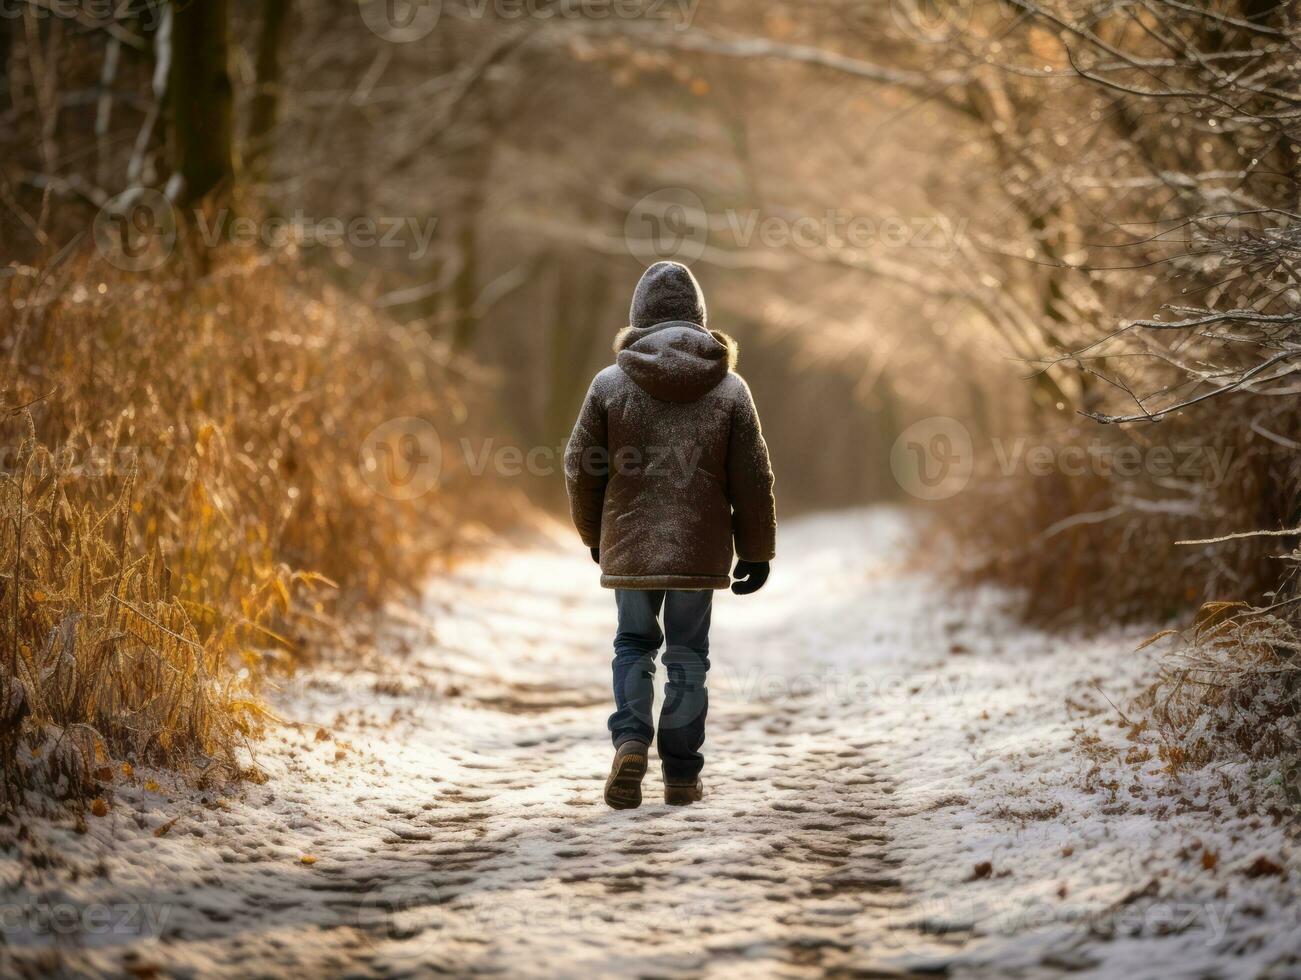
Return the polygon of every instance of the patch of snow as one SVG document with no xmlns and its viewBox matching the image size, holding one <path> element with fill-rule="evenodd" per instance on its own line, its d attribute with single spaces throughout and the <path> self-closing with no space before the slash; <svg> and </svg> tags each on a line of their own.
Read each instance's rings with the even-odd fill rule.
<svg viewBox="0 0 1301 980">
<path fill-rule="evenodd" d="M 255 749 L 269 782 L 207 792 L 140 769 L 114 786 L 107 817 L 87 816 L 85 833 L 57 809 L 0 825 L 0 967 L 6 975 L 76 974 L 206 976 L 500 972 L 512 976 L 790 976 L 923 970 L 962 976 L 1287 976 L 1301 971 L 1295 829 L 1236 798 L 1247 770 L 1202 771 L 1173 780 L 1118 712 L 1151 676 L 1157 651 L 1132 652 L 1145 630 L 1091 639 L 1035 633 L 1006 620 L 998 592 L 951 594 L 903 565 L 916 527 L 896 510 L 805 517 L 783 525 L 770 583 L 756 596 L 716 595 L 704 803 L 679 809 L 661 804 L 657 765 L 647 775 L 642 809 L 615 813 L 603 805 L 613 597 L 573 538 L 498 554 L 433 585 L 421 610 L 394 610 L 402 634 L 389 655 L 354 666 L 306 669 L 283 684 L 274 707 L 289 722 Z"/>
</svg>

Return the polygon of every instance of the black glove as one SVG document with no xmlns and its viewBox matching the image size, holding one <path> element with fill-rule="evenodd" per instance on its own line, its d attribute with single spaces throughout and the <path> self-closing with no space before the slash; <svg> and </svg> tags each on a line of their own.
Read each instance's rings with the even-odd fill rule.
<svg viewBox="0 0 1301 980">
<path fill-rule="evenodd" d="M 751 594 L 759 590 L 765 584 L 770 572 L 770 563 L 766 561 L 760 562 L 752 562 L 739 559 L 732 576 L 738 580 L 731 584 L 731 590 L 734 594 L 741 595 Z"/>
<path fill-rule="evenodd" d="M 599 565 L 600 561 L 600 554 L 599 547 L 591 547 L 590 551 L 593 561 Z"/>
</svg>

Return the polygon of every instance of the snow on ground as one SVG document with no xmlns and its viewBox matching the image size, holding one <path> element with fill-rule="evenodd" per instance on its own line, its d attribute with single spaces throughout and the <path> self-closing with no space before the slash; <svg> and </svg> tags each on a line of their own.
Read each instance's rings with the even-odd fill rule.
<svg viewBox="0 0 1301 980">
<path fill-rule="evenodd" d="M 552 544 L 502 554 L 433 585 L 422 610 L 404 612 L 390 655 L 349 670 L 314 668 L 289 681 L 276 704 L 289 723 L 256 750 L 269 782 L 222 790 L 182 789 L 155 772 L 118 780 L 107 816 L 88 816 L 85 834 L 66 816 L 0 824 L 0 970 L 7 974 L 178 976 L 499 974 L 510 976 L 1013 976 L 1230 977 L 1301 975 L 1295 825 L 1257 815 L 1235 792 L 1246 772 L 1205 772 L 1175 783 L 1150 756 L 1154 736 L 1124 723 L 1117 711 L 1151 673 L 1155 651 L 1132 652 L 1143 631 L 1096 640 L 1038 634 L 1014 626 L 999 613 L 997 594 L 953 595 L 903 566 L 915 527 L 897 512 L 869 511 L 788 522 L 770 584 L 755 597 L 717 596 L 704 803 L 681 809 L 662 805 L 657 765 L 648 773 L 642 809 L 615 813 L 600 801 L 610 750 L 604 731 L 613 607 L 583 549 L 563 534 Z"/>
</svg>

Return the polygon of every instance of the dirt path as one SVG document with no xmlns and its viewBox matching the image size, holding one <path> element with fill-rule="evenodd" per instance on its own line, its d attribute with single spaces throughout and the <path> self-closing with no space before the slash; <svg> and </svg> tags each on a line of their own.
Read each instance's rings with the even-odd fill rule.
<svg viewBox="0 0 1301 980">
<path fill-rule="evenodd" d="M 682 809 L 662 806 L 654 764 L 641 810 L 614 813 L 602 805 L 612 603 L 580 549 L 544 548 L 502 557 L 437 585 L 388 660 L 353 672 L 307 671 L 281 693 L 280 710 L 306 723 L 283 730 L 259 751 L 271 779 L 232 798 L 149 785 L 144 773 L 118 791 L 111 813 L 77 835 L 65 819 L 6 833 L 4 965 L 28 974 L 50 970 L 168 976 L 500 974 L 506 976 L 886 976 L 920 974 L 1036 976 L 1068 969 L 1104 975 L 1256 975 L 1296 960 L 1296 918 L 1280 938 L 1278 921 L 1298 877 L 1232 877 L 1229 868 L 1258 850 L 1294 862 L 1285 835 L 1207 808 L 1184 818 L 1163 810 L 1160 783 L 1120 801 L 1075 745 L 1081 725 L 1107 733 L 1105 694 L 1120 698 L 1143 674 L 1128 637 L 1091 645 L 1011 631 L 981 596 L 962 606 L 898 567 L 911 527 L 896 515 L 875 512 L 795 522 L 785 533 L 773 581 L 758 597 L 720 596 L 716 609 L 705 803 Z M 1192 841 L 1217 853 L 1225 871 L 1204 869 Z"/>
</svg>

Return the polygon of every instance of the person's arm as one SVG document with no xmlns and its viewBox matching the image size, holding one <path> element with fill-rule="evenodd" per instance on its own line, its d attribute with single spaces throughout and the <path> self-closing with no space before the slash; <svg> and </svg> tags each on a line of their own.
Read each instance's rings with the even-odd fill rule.
<svg viewBox="0 0 1301 980">
<path fill-rule="evenodd" d="M 767 563 L 775 556 L 776 519 L 773 489 L 774 478 L 758 415 L 748 387 L 742 382 L 742 395 L 734 404 L 727 463 L 729 495 L 733 510 L 733 530 L 736 554 L 743 562 Z"/>
<path fill-rule="evenodd" d="M 605 404 L 595 379 L 586 396 L 565 451 L 565 475 L 572 519 L 585 546 L 594 549 L 599 548 L 602 510 L 609 469 Z"/>
</svg>

